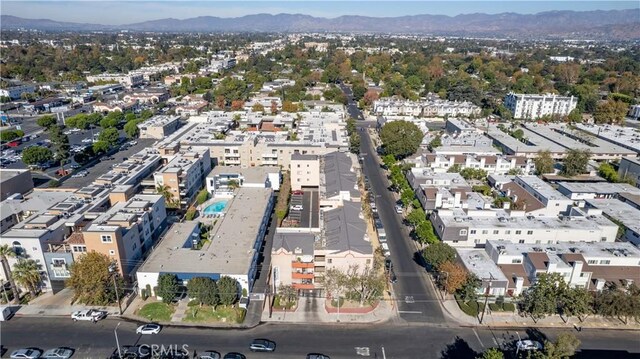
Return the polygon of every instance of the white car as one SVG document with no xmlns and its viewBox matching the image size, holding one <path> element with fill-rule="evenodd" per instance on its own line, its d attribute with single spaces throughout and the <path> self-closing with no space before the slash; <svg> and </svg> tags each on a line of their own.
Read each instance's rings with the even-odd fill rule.
<svg viewBox="0 0 640 359">
<path fill-rule="evenodd" d="M 403 212 L 403 207 L 399 205 L 396 205 L 395 208 L 396 213 L 398 214 L 402 214 Z"/>
<path fill-rule="evenodd" d="M 383 250 L 383 252 L 385 256 L 390 256 L 390 252 L 388 244 L 386 242 L 380 243 Z"/>
<path fill-rule="evenodd" d="M 528 351 L 533 350 L 542 350 L 543 347 L 541 343 L 536 341 L 528 340 L 521 340 L 516 343 L 516 345 L 518 350 Z"/>
<path fill-rule="evenodd" d="M 157 334 L 161 331 L 161 326 L 157 324 L 146 324 L 137 328 L 136 333 L 137 334 L 141 334 L 145 335 L 150 334 Z"/>
<path fill-rule="evenodd" d="M 303 206 L 301 205 L 294 205 L 289 209 L 296 211 L 301 211 L 303 210 Z"/>
<path fill-rule="evenodd" d="M 90 310 L 76 311 L 71 314 L 71 318 L 75 321 L 81 320 L 82 321 L 89 321 L 96 322 L 103 319 L 107 317 L 107 312 L 91 309 Z"/>
<path fill-rule="evenodd" d="M 15 351 L 11 354 L 10 358 L 15 359 L 36 359 L 41 357 L 42 353 L 42 351 L 38 349 L 32 348 L 26 348 L 22 349 L 19 349 Z"/>
<path fill-rule="evenodd" d="M 86 138 L 81 141 L 83 143 L 89 143 L 93 142 L 93 139 L 91 138 Z"/>
</svg>

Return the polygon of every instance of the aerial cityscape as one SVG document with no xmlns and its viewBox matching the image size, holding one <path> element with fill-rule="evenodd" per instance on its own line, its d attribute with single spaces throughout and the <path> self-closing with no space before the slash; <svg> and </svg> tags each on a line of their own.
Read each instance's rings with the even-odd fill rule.
<svg viewBox="0 0 640 359">
<path fill-rule="evenodd" d="M 90 1 L 5 1 L 0 9 L 0 358 L 218 359 L 465 358 L 497 359 L 640 358 L 640 4 L 627 1 L 235 1 L 94 2 Z"/>
</svg>

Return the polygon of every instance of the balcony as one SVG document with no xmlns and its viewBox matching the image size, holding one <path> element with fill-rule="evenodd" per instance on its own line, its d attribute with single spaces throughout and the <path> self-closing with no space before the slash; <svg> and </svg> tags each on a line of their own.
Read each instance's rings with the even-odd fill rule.
<svg viewBox="0 0 640 359">
<path fill-rule="evenodd" d="M 293 288 L 296 289 L 315 289 L 315 288 L 314 284 L 293 283 L 292 283 Z"/>
<path fill-rule="evenodd" d="M 293 272 L 292 275 L 292 279 L 312 279 L 314 278 L 314 274 L 313 272 L 307 273 L 303 273 Z"/>
<path fill-rule="evenodd" d="M 293 261 L 292 264 L 292 268 L 301 268 L 303 269 L 314 268 L 314 263 L 312 262 L 303 262 Z"/>
<path fill-rule="evenodd" d="M 262 159 L 262 165 L 278 165 L 278 161 L 276 160 L 266 159 Z"/>
</svg>

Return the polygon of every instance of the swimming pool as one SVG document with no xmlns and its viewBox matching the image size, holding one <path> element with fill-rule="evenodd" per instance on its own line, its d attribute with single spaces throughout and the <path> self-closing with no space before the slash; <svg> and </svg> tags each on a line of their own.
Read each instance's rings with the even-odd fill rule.
<svg viewBox="0 0 640 359">
<path fill-rule="evenodd" d="M 223 200 L 218 200 L 214 202 L 208 206 L 204 209 L 204 214 L 207 215 L 214 214 L 223 213 L 229 200 L 225 199 Z"/>
</svg>

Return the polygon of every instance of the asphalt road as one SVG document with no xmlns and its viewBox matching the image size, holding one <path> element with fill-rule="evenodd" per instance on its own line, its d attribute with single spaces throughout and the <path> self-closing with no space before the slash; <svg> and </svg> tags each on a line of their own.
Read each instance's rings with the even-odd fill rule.
<svg viewBox="0 0 640 359">
<path fill-rule="evenodd" d="M 165 327 L 160 334 L 143 336 L 135 334 L 136 323 L 122 321 L 117 331 L 120 345 L 144 344 L 169 345 L 181 347 L 186 344 L 189 351 L 215 350 L 222 353 L 237 351 L 245 353 L 248 358 L 303 358 L 307 353 L 320 352 L 330 356 L 334 359 L 367 357 L 378 358 L 473 358 L 486 348 L 499 346 L 503 349 L 512 346 L 518 335 L 523 339 L 548 335 L 552 341 L 561 331 L 556 329 L 544 332 L 519 330 L 517 335 L 515 331 L 449 327 L 377 325 L 342 325 L 276 324 L 264 324 L 249 330 L 230 330 L 203 328 Z M 10 352 L 20 347 L 37 347 L 44 350 L 59 346 L 65 346 L 77 349 L 74 358 L 105 358 L 116 348 L 114 331 L 119 321 L 115 319 L 107 319 L 95 324 L 87 322 L 73 322 L 68 318 L 16 318 L 2 324 L 2 343 Z M 581 341 L 584 354 L 591 354 L 593 358 L 637 358 L 639 355 L 629 355 L 625 352 L 640 353 L 640 347 L 637 332 L 619 331 L 585 330 L 580 333 L 573 331 Z M 253 338 L 266 338 L 275 341 L 277 345 L 275 353 L 251 353 L 247 348 Z M 615 349 L 615 353 L 601 351 Z"/>
<path fill-rule="evenodd" d="M 381 169 L 374 146 L 366 129 L 361 133 L 361 152 L 364 158 L 363 169 L 370 182 L 372 191 L 376 197 L 376 203 L 379 215 L 386 232 L 395 273 L 398 279 L 393 285 L 396 302 L 401 318 L 410 322 L 444 323 L 445 319 L 436 294 L 429 281 L 424 267 L 414 260 L 417 249 L 412 239 L 409 238 L 407 228 L 402 222 L 402 217 L 395 212 L 396 200 L 388 189 L 389 185 L 385 172 Z M 365 119 L 353 100 L 350 88 L 340 85 L 348 99 L 347 110 L 352 118 Z M 363 128 L 370 128 L 372 124 L 364 121 L 359 121 L 357 125 L 359 130 Z"/>
</svg>

